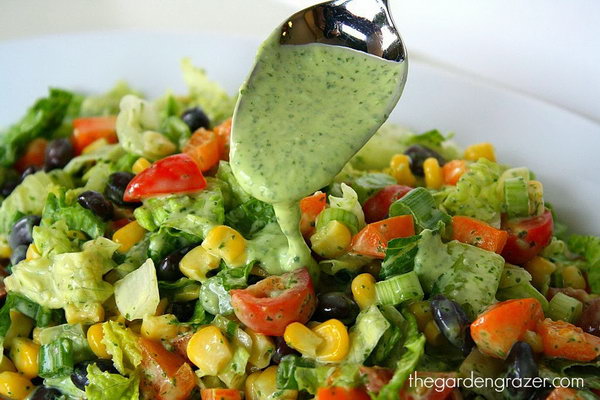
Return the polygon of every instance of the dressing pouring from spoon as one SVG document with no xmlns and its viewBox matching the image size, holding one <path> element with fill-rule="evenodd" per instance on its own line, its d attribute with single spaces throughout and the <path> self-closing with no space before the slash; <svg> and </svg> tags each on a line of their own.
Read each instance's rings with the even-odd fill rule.
<svg viewBox="0 0 600 400">
<path fill-rule="evenodd" d="M 232 170 L 243 189 L 255 198 L 273 205 L 278 222 L 289 243 L 289 248 L 281 257 L 282 272 L 302 267 L 315 267 L 315 262 L 299 230 L 300 212 L 298 204 L 301 199 L 328 185 L 357 151 L 367 142 L 387 118 L 401 96 L 407 76 L 406 51 L 388 10 L 387 0 L 337 0 L 316 5 L 294 14 L 272 33 L 259 49 L 253 69 L 241 89 L 233 120 L 230 157 Z"/>
</svg>

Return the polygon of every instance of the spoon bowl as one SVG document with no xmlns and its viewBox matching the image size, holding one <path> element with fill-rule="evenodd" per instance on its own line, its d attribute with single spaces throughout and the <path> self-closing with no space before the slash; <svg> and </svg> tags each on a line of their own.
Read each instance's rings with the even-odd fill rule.
<svg viewBox="0 0 600 400">
<path fill-rule="evenodd" d="M 335 0 L 312 6 L 296 13 L 286 20 L 281 28 L 280 45 L 299 45 L 315 43 L 347 47 L 386 59 L 391 61 L 402 62 L 406 60 L 406 50 L 388 9 L 387 0 Z"/>
</svg>

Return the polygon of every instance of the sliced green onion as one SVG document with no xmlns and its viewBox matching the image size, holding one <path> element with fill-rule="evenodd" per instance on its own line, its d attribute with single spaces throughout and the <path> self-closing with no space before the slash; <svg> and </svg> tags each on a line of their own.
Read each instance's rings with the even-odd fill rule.
<svg viewBox="0 0 600 400">
<path fill-rule="evenodd" d="M 527 185 L 528 190 L 529 202 L 529 215 L 541 215 L 545 211 L 545 207 L 543 195 L 543 187 L 541 182 L 537 181 L 529 181 Z"/>
<path fill-rule="evenodd" d="M 412 271 L 405 274 L 392 277 L 392 278 L 382 281 L 376 283 L 375 288 L 377 303 L 384 305 L 398 305 L 408 300 L 422 299 L 424 295 L 422 288 L 417 275 L 414 271 Z"/>
<path fill-rule="evenodd" d="M 518 167 L 516 168 L 511 168 L 503 172 L 499 179 L 496 187 L 499 195 L 503 195 L 504 191 L 504 185 L 506 180 L 512 178 L 521 177 L 527 182 L 532 179 L 532 174 L 527 167 Z"/>
<path fill-rule="evenodd" d="M 416 223 L 421 229 L 427 229 L 436 230 L 440 228 L 440 222 L 447 226 L 451 220 L 449 215 L 439 210 L 436 205 L 435 201 L 430 191 L 423 187 L 419 187 L 412 190 L 391 205 L 389 212 L 390 217 L 402 215 L 413 215 Z"/>
<path fill-rule="evenodd" d="M 318 216 L 316 222 L 316 229 L 318 230 L 326 226 L 331 221 L 335 220 L 344 224 L 349 228 L 353 235 L 358 233 L 358 228 L 359 224 L 358 219 L 355 214 L 347 210 L 339 208 L 330 207 L 323 210 Z"/>
<path fill-rule="evenodd" d="M 529 215 L 529 195 L 527 183 L 523 177 L 513 177 L 505 180 L 504 185 L 504 198 L 509 218 L 520 217 L 524 217 Z"/>
<path fill-rule="evenodd" d="M 59 338 L 48 344 L 41 346 L 39 356 L 39 376 L 45 378 L 49 378 L 69 375 L 73 370 L 74 365 L 73 344 L 71 340 L 67 338 Z"/>
<path fill-rule="evenodd" d="M 561 292 L 559 292 L 549 301 L 548 316 L 556 321 L 561 320 L 571 323 L 575 323 L 581 316 L 583 308 L 582 302 Z"/>
</svg>

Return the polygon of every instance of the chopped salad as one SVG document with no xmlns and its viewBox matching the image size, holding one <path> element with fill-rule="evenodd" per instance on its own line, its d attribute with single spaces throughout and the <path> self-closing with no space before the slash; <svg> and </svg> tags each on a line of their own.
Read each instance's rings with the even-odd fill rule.
<svg viewBox="0 0 600 400">
<path fill-rule="evenodd" d="M 228 162 L 231 119 L 235 100 L 186 60 L 182 70 L 190 92 L 181 96 L 170 93 L 153 101 L 122 82 L 105 94 L 92 96 L 53 88 L 0 136 L 0 256 L 2 263 L 0 326 L 0 395 L 12 399 L 126 399 L 281 400 L 426 399 L 594 399 L 600 394 L 600 238 L 568 233 L 544 198 L 543 185 L 527 167 L 502 165 L 490 143 L 476 143 L 462 150 L 437 130 L 416 134 L 386 124 L 328 186 L 302 200 L 300 230 L 318 263 L 318 270 L 286 270 L 279 261 L 288 244 L 270 205 L 250 196 L 238 185 Z M 431 387 L 413 383 L 413 378 L 448 379 L 469 376 L 518 379 L 580 377 L 585 384 L 568 388 L 507 386 L 501 391 L 488 387 Z"/>
</svg>

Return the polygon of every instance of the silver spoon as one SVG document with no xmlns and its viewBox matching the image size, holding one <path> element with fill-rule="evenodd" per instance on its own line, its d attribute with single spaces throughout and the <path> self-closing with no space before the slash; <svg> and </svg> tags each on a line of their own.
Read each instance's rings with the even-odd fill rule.
<svg viewBox="0 0 600 400">
<path fill-rule="evenodd" d="M 391 61 L 404 62 L 406 58 L 406 50 L 389 12 L 387 0 L 335 0 L 312 6 L 296 13 L 283 23 L 281 30 L 280 45 L 297 45 L 317 43 L 347 47 L 377 56 Z"/>
</svg>

